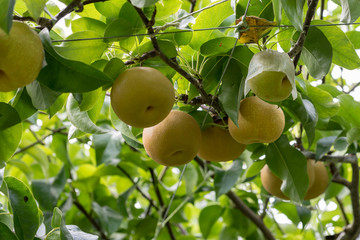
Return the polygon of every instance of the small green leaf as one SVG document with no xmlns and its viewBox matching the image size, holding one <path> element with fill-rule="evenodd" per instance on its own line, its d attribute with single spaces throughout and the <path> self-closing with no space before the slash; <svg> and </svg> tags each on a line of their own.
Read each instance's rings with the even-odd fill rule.
<svg viewBox="0 0 360 240">
<path fill-rule="evenodd" d="M 8 189 L 8 196 L 11 208 L 13 212 L 15 232 L 19 239 L 28 240 L 32 240 L 36 233 L 40 224 L 40 216 L 38 208 L 35 199 L 32 194 L 28 187 L 22 182 L 14 177 L 9 176 L 4 179 Z"/>
<path fill-rule="evenodd" d="M 48 109 L 57 99 L 57 98 L 62 94 L 53 90 L 52 90 L 41 83 L 37 81 L 35 81 L 26 86 L 26 88 L 27 92 L 31 99 L 32 104 L 36 109 L 43 110 Z"/>
<path fill-rule="evenodd" d="M 102 35 L 103 36 L 105 31 L 106 25 L 105 23 L 99 20 L 93 18 L 85 17 L 81 17 L 83 18 L 79 18 L 72 21 L 71 26 L 72 32 L 78 32 L 86 30 L 94 31 L 95 32 Z"/>
<path fill-rule="evenodd" d="M 59 208 L 55 207 L 53 211 L 53 216 L 51 222 L 51 226 L 54 228 L 60 228 L 60 239 L 63 240 L 72 240 L 74 239 L 67 228 L 66 227 L 63 218 L 63 214 Z"/>
<path fill-rule="evenodd" d="M 199 224 L 200 230 L 204 239 L 208 239 L 207 238 L 209 235 L 213 226 L 219 218 L 223 214 L 224 210 L 221 206 L 217 205 L 209 205 L 211 206 L 207 206 L 201 210 L 199 218 Z"/>
<path fill-rule="evenodd" d="M 123 61 L 118 58 L 112 58 L 106 65 L 104 69 L 104 73 L 105 73 L 111 77 L 111 78 L 115 80 L 122 72 L 126 70 L 126 67 Z"/>
<path fill-rule="evenodd" d="M 192 196 L 193 194 L 198 181 L 198 173 L 196 169 L 193 164 L 188 164 L 184 173 L 184 179 L 186 186 L 186 193 L 188 196 Z"/>
<path fill-rule="evenodd" d="M 228 170 L 216 170 L 214 181 L 216 196 L 218 198 L 222 195 L 227 193 L 233 187 L 240 176 L 242 172 L 242 162 L 237 160 L 238 161 L 234 161 L 232 167 Z"/>
<path fill-rule="evenodd" d="M 311 210 L 307 208 L 302 206 L 296 205 L 296 209 L 301 222 L 302 222 L 303 227 L 303 231 L 305 229 L 306 225 L 310 220 L 312 215 L 311 212 Z"/>
<path fill-rule="evenodd" d="M 316 27 L 313 27 L 309 29 L 304 45 L 301 56 L 305 64 L 309 71 L 310 75 L 317 79 L 322 79 L 329 71 L 331 66 L 332 60 L 332 47 L 330 43 L 322 32 Z"/>
<path fill-rule="evenodd" d="M 73 96 L 74 95 L 70 95 L 68 99 L 66 108 L 69 119 L 72 124 L 79 129 L 84 132 L 94 134 L 100 134 L 108 132 L 109 131 L 102 128 L 97 126 L 90 118 L 87 112 L 81 112 L 78 103 Z"/>
<path fill-rule="evenodd" d="M 127 190 L 118 197 L 117 202 L 117 206 L 119 210 L 119 213 L 124 217 L 129 217 L 129 215 L 128 208 L 126 204 L 128 201 L 128 199 L 131 194 L 136 187 L 136 184 L 135 184 Z"/>
<path fill-rule="evenodd" d="M 356 142 L 360 140 L 360 128 L 358 127 L 354 128 L 352 128 L 347 132 L 346 137 L 347 140 L 349 144 Z"/>
<path fill-rule="evenodd" d="M 153 5 L 160 0 L 132 0 L 131 3 L 135 6 L 139 8 L 141 8 L 148 7 Z"/>
<path fill-rule="evenodd" d="M 236 240 L 238 239 L 238 235 L 237 230 L 236 230 L 233 228 L 228 227 L 224 227 L 221 232 L 219 238 L 219 239 L 224 240 Z"/>
<path fill-rule="evenodd" d="M 112 84 L 113 80 L 109 76 L 98 70 L 81 62 L 69 60 L 58 55 L 54 49 L 53 49 L 48 30 L 45 28 L 40 33 L 40 37 L 42 40 L 45 51 L 45 56 L 47 64 L 41 71 L 37 79 L 40 82 L 51 89 L 60 92 L 71 92 L 78 93 L 92 91 L 104 85 Z"/>
<path fill-rule="evenodd" d="M 248 9 L 247 16 L 257 16 L 261 18 L 264 18 L 270 21 L 274 20 L 274 14 L 272 1 L 270 0 L 252 0 Z M 236 14 L 236 18 L 243 16 L 247 7 L 248 1 L 246 0 L 240 0 L 242 1 L 238 1 Z"/>
<path fill-rule="evenodd" d="M 111 21 L 118 17 L 121 9 L 122 7 L 127 1 L 123 0 L 111 0 L 109 1 L 101 2 L 97 2 L 94 4 L 96 9 L 100 14 L 104 16 Z"/>
<path fill-rule="evenodd" d="M 28 9 L 30 14 L 35 20 L 39 18 L 45 6 L 46 2 L 46 0 L 24 0 L 25 3 Z"/>
<path fill-rule="evenodd" d="M 82 239 L 91 240 L 97 240 L 100 238 L 96 235 L 95 235 L 83 232 L 78 226 L 72 225 L 67 225 L 66 227 L 74 240 L 84 240 Z"/>
<path fill-rule="evenodd" d="M 304 155 L 299 151 L 291 146 L 287 138 L 284 134 L 275 142 L 270 144 L 266 150 L 266 161 L 271 171 L 283 181 L 281 186 L 281 190 L 291 199 L 295 201 L 299 202 L 303 200 L 308 188 L 309 182 L 307 171 L 307 161 Z"/>
<path fill-rule="evenodd" d="M 287 216 L 293 223 L 297 226 L 300 221 L 296 207 L 296 205 L 292 204 L 293 203 L 279 201 L 274 204 L 274 208 L 276 209 Z"/>
<path fill-rule="evenodd" d="M 322 157 L 327 153 L 328 153 L 331 147 L 334 143 L 337 137 L 335 136 L 331 136 L 329 137 L 322 138 L 317 142 L 316 147 L 316 160 L 318 160 Z"/>
<path fill-rule="evenodd" d="M 262 160 L 258 160 L 260 161 L 256 161 L 247 169 L 246 174 L 246 178 L 249 178 L 254 176 L 260 173 L 261 170 L 266 163 L 266 161 Z"/>
<path fill-rule="evenodd" d="M 281 13 L 282 9 L 281 0 L 272 0 L 274 14 L 276 23 L 279 24 L 281 23 L 281 15 L 282 15 Z"/>
<path fill-rule="evenodd" d="M 118 156 L 121 150 L 122 146 L 122 138 L 121 133 L 113 131 L 113 132 L 108 133 L 99 135 L 93 135 L 93 140 L 94 146 L 96 153 L 96 157 L 97 165 L 104 164 L 111 164 L 114 160 L 117 165 L 118 161 Z"/>
<path fill-rule="evenodd" d="M 37 110 L 34 106 L 33 107 L 32 101 L 25 87 L 20 90 L 17 91 L 16 95 L 12 104 L 13 106 L 17 111 L 22 121 L 28 118 L 38 111 Z"/>
<path fill-rule="evenodd" d="M 98 216 L 99 219 L 102 227 L 105 230 L 109 236 L 113 233 L 118 230 L 123 219 L 123 217 L 117 212 L 111 208 L 107 206 L 101 206 L 95 202 L 93 202 L 92 205 L 93 209 Z"/>
<path fill-rule="evenodd" d="M 0 2 L 0 29 L 2 30 L 7 34 L 9 33 L 12 26 L 12 14 L 14 9 L 15 1 L 16 0 L 3 0 L 1 1 Z"/>
<path fill-rule="evenodd" d="M 360 103 L 354 100 L 353 97 L 347 94 L 343 94 L 338 96 L 339 101 L 340 103 L 340 107 L 338 112 L 337 115 L 342 117 L 343 118 L 354 127 L 360 127 Z"/>
<path fill-rule="evenodd" d="M 333 97 L 327 92 L 319 88 L 311 86 L 309 83 L 306 88 L 308 96 L 310 97 L 312 101 L 311 101 L 314 105 L 318 113 L 320 118 L 326 118 L 334 116 L 338 111 L 340 106 L 338 102 L 334 102 Z"/>
<path fill-rule="evenodd" d="M 0 131 L 2 131 L 15 125 L 21 122 L 21 119 L 17 111 L 10 105 L 3 102 L 0 102 Z"/>
<path fill-rule="evenodd" d="M 22 137 L 22 125 L 21 123 L 0 131 L 0 140 L 1 138 L 0 145 L 0 168 L 4 167 L 6 162 L 15 152 L 19 144 Z"/>
<path fill-rule="evenodd" d="M 301 32 L 302 31 L 303 17 L 303 7 L 304 9 L 305 0 L 287 1 L 289 0 L 281 0 L 281 5 L 284 10 L 286 14 L 286 15 L 291 22 L 293 24 L 297 31 Z"/>
</svg>

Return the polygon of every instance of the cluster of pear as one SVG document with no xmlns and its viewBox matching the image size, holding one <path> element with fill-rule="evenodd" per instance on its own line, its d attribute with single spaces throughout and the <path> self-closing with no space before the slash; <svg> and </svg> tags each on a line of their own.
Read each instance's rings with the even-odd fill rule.
<svg viewBox="0 0 360 240">
<path fill-rule="evenodd" d="M 37 33 L 30 28 L 27 24 L 17 21 L 13 21 L 11 30 L 8 35 L 0 28 L 0 92 L 8 92 L 24 86 L 30 83 L 36 79 L 42 67 L 44 56 L 44 52 L 42 43 Z"/>
<path fill-rule="evenodd" d="M 323 162 L 316 162 L 312 159 L 308 159 L 307 164 L 307 170 L 309 181 L 309 186 L 305 196 L 303 200 L 308 200 L 316 197 L 323 193 L 326 189 L 329 183 L 327 170 Z M 266 164 L 261 171 L 261 181 L 263 186 L 268 192 L 277 197 L 282 199 L 289 200 L 289 197 L 284 194 L 281 190 L 282 180 L 273 174 L 270 169 Z"/>
</svg>

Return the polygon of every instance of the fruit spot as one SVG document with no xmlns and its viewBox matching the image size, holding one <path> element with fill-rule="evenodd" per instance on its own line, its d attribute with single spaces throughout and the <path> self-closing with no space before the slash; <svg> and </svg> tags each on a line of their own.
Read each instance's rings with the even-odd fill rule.
<svg viewBox="0 0 360 240">
<path fill-rule="evenodd" d="M 26 203 L 28 201 L 28 197 L 26 196 L 24 196 L 24 202 Z"/>
<path fill-rule="evenodd" d="M 220 42 L 219 47 L 222 47 L 222 43 L 221 44 Z"/>
<path fill-rule="evenodd" d="M 153 109 L 153 106 L 148 106 L 146 109 L 146 111 L 149 111 Z"/>
<path fill-rule="evenodd" d="M 175 151 L 171 156 L 176 156 L 180 154 L 182 154 L 183 151 L 181 150 L 177 150 L 179 151 Z"/>
</svg>

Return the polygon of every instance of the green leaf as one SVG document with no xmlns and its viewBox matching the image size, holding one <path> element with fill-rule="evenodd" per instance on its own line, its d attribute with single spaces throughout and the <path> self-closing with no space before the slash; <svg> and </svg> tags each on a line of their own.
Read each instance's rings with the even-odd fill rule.
<svg viewBox="0 0 360 240">
<path fill-rule="evenodd" d="M 240 176 L 242 172 L 242 162 L 240 161 L 234 161 L 232 167 L 228 170 L 216 170 L 214 181 L 216 196 L 218 198 L 222 195 L 227 193 L 233 187 Z"/>
<path fill-rule="evenodd" d="M 207 238 L 209 235 L 213 226 L 216 222 L 221 216 L 223 214 L 224 210 L 221 206 L 217 205 L 209 205 L 211 206 L 207 206 L 201 210 L 199 217 L 199 224 L 200 230 L 204 239 L 208 239 Z"/>
<path fill-rule="evenodd" d="M 270 144 L 266 150 L 266 161 L 271 171 L 283 181 L 281 186 L 281 190 L 292 200 L 299 202 L 304 199 L 309 183 L 307 172 L 307 161 L 304 155 L 299 151 L 291 146 L 287 138 L 284 134 L 275 142 Z"/>
<path fill-rule="evenodd" d="M 21 122 L 21 119 L 18 113 L 11 105 L 1 102 L 0 103 L 0 131 L 2 131 L 15 125 Z"/>
<path fill-rule="evenodd" d="M 31 184 L 32 193 L 38 202 L 42 210 L 51 211 L 53 210 L 57 203 L 57 198 L 53 193 L 51 190 L 51 183 L 47 180 L 33 180 Z"/>
<path fill-rule="evenodd" d="M 170 16 L 179 12 L 180 8 L 183 3 L 183 1 L 179 0 L 161 0 L 161 2 L 157 2 L 155 6 L 157 11 L 156 16 L 156 20 L 163 19 L 164 19 Z"/>
<path fill-rule="evenodd" d="M 96 159 L 97 165 L 104 164 L 110 164 L 115 161 L 115 164 L 117 164 L 119 160 L 118 161 L 118 156 L 121 150 L 122 146 L 122 138 L 121 133 L 113 131 L 113 132 L 108 133 L 99 135 L 93 135 L 93 142 L 96 153 Z"/>
<path fill-rule="evenodd" d="M 1 138 L 0 145 L 0 168 L 4 167 L 6 162 L 15 152 L 19 144 L 22 137 L 22 125 L 21 123 L 0 131 L 0 140 Z"/>
<path fill-rule="evenodd" d="M 248 9 L 247 16 L 257 16 L 261 18 L 264 18 L 271 21 L 274 17 L 272 2 L 271 0 L 251 0 L 251 1 L 250 5 Z M 248 0 L 240 0 L 238 4 L 237 5 L 236 18 L 238 18 L 244 15 L 246 9 L 248 4 Z"/>
<path fill-rule="evenodd" d="M 1 29 L 7 34 L 9 33 L 12 26 L 12 14 L 14 9 L 15 1 L 16 0 L 3 0 L 1 1 L 0 2 L 0 29 Z"/>
<path fill-rule="evenodd" d="M 39 18 L 45 6 L 46 2 L 46 0 L 23 0 L 25 3 L 31 16 L 36 20 Z"/>
<path fill-rule="evenodd" d="M 164 54 L 169 58 L 173 58 L 177 56 L 177 51 L 175 46 L 174 43 L 171 42 L 167 40 L 158 40 L 158 43 L 159 47 Z M 152 42 L 147 42 L 140 46 L 138 50 L 141 55 L 154 49 Z"/>
<path fill-rule="evenodd" d="M 281 5 L 284 10 L 286 14 L 286 15 L 291 22 L 293 24 L 297 31 L 301 32 L 302 31 L 303 19 L 303 11 L 305 0 L 287 1 L 289 0 L 281 0 Z"/>
<path fill-rule="evenodd" d="M 298 97 L 295 101 L 289 100 L 287 100 L 283 101 L 283 106 L 285 106 L 287 110 L 297 117 L 301 122 L 302 123 L 307 135 L 309 146 L 311 146 L 315 138 L 315 127 L 318 121 L 318 115 L 316 110 L 314 106 L 310 101 L 306 99 L 302 99 Z"/>
<path fill-rule="evenodd" d="M 224 240 L 236 240 L 238 239 L 238 235 L 237 230 L 236 230 L 233 228 L 228 227 L 224 227 L 221 232 L 219 238 L 219 239 Z"/>
<path fill-rule="evenodd" d="M 32 240 L 36 233 L 40 224 L 40 215 L 35 199 L 32 194 L 28 187 L 22 182 L 14 177 L 9 176 L 4 179 L 8 189 L 8 196 L 11 208 L 13 212 L 15 232 L 19 239 L 28 240 Z"/>
<path fill-rule="evenodd" d="M 310 221 L 311 217 L 312 213 L 311 215 L 311 210 L 307 208 L 302 206 L 296 205 L 296 209 L 301 222 L 302 222 L 303 227 L 303 231 L 305 228 L 307 223 Z"/>
<path fill-rule="evenodd" d="M 193 194 L 198 181 L 198 173 L 196 169 L 193 164 L 188 164 L 184 173 L 184 178 L 183 176 L 186 186 L 186 193 L 188 196 L 192 196 Z"/>
<path fill-rule="evenodd" d="M 346 121 L 355 127 L 360 127 L 360 103 L 354 100 L 353 97 L 347 94 L 343 94 L 338 96 L 338 98 L 340 103 L 340 107 L 338 112 L 337 115 L 342 117 Z"/>
<path fill-rule="evenodd" d="M 318 27 L 324 34 L 332 46 L 333 52 L 333 63 L 350 70 L 356 69 L 356 68 L 360 67 L 360 59 L 356 52 L 354 47 L 346 35 L 340 28 L 335 26 L 329 27 Z M 324 21 L 319 20 L 315 20 L 311 22 L 313 25 L 324 24 L 331 24 L 331 23 Z"/>
<path fill-rule="evenodd" d="M 350 23 L 354 22 L 359 18 L 360 14 L 360 6 L 358 1 L 356 0 L 341 0 L 341 8 L 342 6 L 341 18 L 340 20 L 341 22 Z"/>
<path fill-rule="evenodd" d="M 99 20 L 92 18 L 87 17 L 83 17 L 81 18 L 80 18 L 73 20 L 71 24 L 71 28 L 72 32 L 78 32 L 82 31 L 87 30 L 93 31 L 103 36 L 105 31 L 106 25 L 105 23 Z"/>
<path fill-rule="evenodd" d="M 153 5 L 160 0 L 133 0 L 131 1 L 132 5 L 133 5 L 139 8 L 141 8 L 148 7 Z"/>
<path fill-rule="evenodd" d="M 319 140 L 318 141 L 316 145 L 316 160 L 318 160 L 325 155 L 329 151 L 331 147 L 334 143 L 337 137 L 335 136 L 330 136 L 328 137 L 322 138 Z"/>
<path fill-rule="evenodd" d="M 43 110 L 48 109 L 57 99 L 61 94 L 61 93 L 54 91 L 37 81 L 33 81 L 33 82 L 27 85 L 26 88 L 27 92 L 31 99 L 32 104 L 36 109 Z"/>
<path fill-rule="evenodd" d="M 34 106 L 33 107 L 32 101 L 25 87 L 20 90 L 17 91 L 15 98 L 12 104 L 15 109 L 18 113 L 22 121 L 28 118 L 38 111 L 37 110 Z"/>
<path fill-rule="evenodd" d="M 128 199 L 131 194 L 136 187 L 136 184 L 135 184 L 127 190 L 118 197 L 117 202 L 117 206 L 119 210 L 119 213 L 124 217 L 129 217 L 129 215 L 128 208 L 126 204 L 128 201 Z"/>
<path fill-rule="evenodd" d="M 310 75 L 317 79 L 322 79 L 329 71 L 331 66 L 332 60 L 332 47 L 330 43 L 325 36 L 319 29 L 315 27 L 311 27 L 308 32 L 301 55 L 302 59 L 309 71 Z"/>
<path fill-rule="evenodd" d="M 356 127 L 357 128 L 351 128 L 348 132 L 347 131 L 346 138 L 349 144 L 354 143 L 352 142 L 356 142 L 360 140 L 360 128 Z"/>
<path fill-rule="evenodd" d="M 82 131 L 87 133 L 96 134 L 100 134 L 108 132 L 108 130 L 106 130 L 100 127 L 93 123 L 89 116 L 87 112 L 81 112 L 78 103 L 73 96 L 74 95 L 70 95 L 68 99 L 66 107 L 68 116 L 71 123 L 76 127 Z"/>
<path fill-rule="evenodd" d="M 281 23 L 281 14 L 282 16 L 281 11 L 282 11 L 281 0 L 272 0 L 274 14 L 276 23 L 279 24 Z"/>
<path fill-rule="evenodd" d="M 300 220 L 296 207 L 297 206 L 293 204 L 288 202 L 285 202 L 279 201 L 274 204 L 274 208 L 276 209 L 287 216 L 296 226 L 299 224 Z"/>
<path fill-rule="evenodd" d="M 229 1 L 224 3 L 223 3 L 211 8 L 201 12 L 196 19 L 196 23 L 192 27 L 193 29 L 197 29 L 217 27 L 229 16 L 233 13 L 233 11 L 230 5 Z M 202 44 L 210 39 L 211 36 L 214 31 L 198 31 L 194 32 L 192 40 L 189 45 L 195 50 L 199 50 Z"/>
<path fill-rule="evenodd" d="M 8 228 L 8 226 L 1 222 L 0 223 L 0 239 L 13 240 L 19 240 L 15 234 Z"/>
<path fill-rule="evenodd" d="M 111 78 L 115 80 L 122 72 L 126 70 L 126 67 L 123 61 L 118 58 L 113 58 L 105 65 L 104 72 L 105 73 L 111 77 Z"/>
<path fill-rule="evenodd" d="M 227 208 L 222 216 L 224 222 L 227 226 L 237 230 L 240 236 L 247 239 L 247 237 L 255 231 L 256 231 L 256 225 L 247 217 L 240 211 L 237 209 L 231 208 Z M 241 196 L 242 199 L 247 199 L 245 198 L 249 196 Z"/>
<path fill-rule="evenodd" d="M 112 42 L 117 41 L 122 41 L 137 33 L 145 27 L 141 19 L 138 14 L 134 8 L 130 3 L 126 2 L 122 7 L 120 12 L 118 18 L 110 23 L 105 30 L 104 36 L 106 41 Z"/>
<path fill-rule="evenodd" d="M 261 170 L 266 163 L 266 161 L 261 160 L 253 162 L 253 164 L 247 169 L 246 174 L 246 178 L 249 178 L 254 176 L 260 173 Z"/>
<path fill-rule="evenodd" d="M 89 64 L 95 60 L 100 58 L 103 53 L 107 48 L 107 44 L 101 39 L 103 35 L 90 30 L 85 30 L 87 31 L 82 31 L 73 33 L 66 38 L 66 40 L 72 40 L 92 38 L 100 38 L 97 40 L 93 39 L 89 40 L 73 41 L 68 41 L 64 42 L 59 45 L 54 46 L 54 49 L 61 55 L 65 58 L 75 61 L 79 61 L 84 63 Z"/>
<path fill-rule="evenodd" d="M 85 240 L 83 239 L 90 240 L 97 240 L 100 238 L 96 235 L 95 235 L 83 232 L 78 226 L 72 225 L 67 225 L 66 227 L 74 240 Z"/>
<path fill-rule="evenodd" d="M 117 212 L 111 208 L 107 206 L 101 206 L 95 202 L 93 202 L 92 205 L 93 209 L 98 216 L 99 219 L 102 227 L 105 230 L 109 236 L 113 233 L 118 230 L 123 219 L 123 217 Z"/>
<path fill-rule="evenodd" d="M 110 84 L 114 81 L 110 77 L 100 71 L 81 62 L 69 60 L 58 55 L 52 46 L 48 31 L 45 27 L 39 34 L 45 49 L 45 56 L 47 64 L 41 71 L 37 79 L 40 82 L 51 89 L 60 92 L 73 92 L 78 93 L 92 91 L 104 85 Z"/>
<path fill-rule="evenodd" d="M 60 228 L 60 239 L 63 240 L 73 240 L 73 238 L 69 231 L 66 227 L 63 218 L 63 214 L 59 208 L 55 207 L 53 211 L 53 216 L 51 222 L 51 226 L 54 228 Z"/>
<path fill-rule="evenodd" d="M 232 37 L 223 37 L 219 38 L 216 38 L 208 41 L 201 45 L 200 49 L 200 53 L 205 56 L 214 56 L 224 54 L 226 53 L 233 48 L 236 41 L 236 38 Z"/>
<path fill-rule="evenodd" d="M 125 0 L 111 0 L 109 1 L 101 2 L 97 2 L 94 4 L 97 11 L 107 18 L 109 21 L 113 20 L 119 16 L 120 11 L 122 7 L 127 1 Z"/>
<path fill-rule="evenodd" d="M 308 84 L 306 90 L 307 88 L 307 93 L 308 95 L 311 99 L 318 113 L 320 118 L 326 118 L 334 116 L 338 111 L 340 106 L 338 102 L 334 102 L 333 97 L 327 92 L 319 88 L 311 86 L 312 85 Z"/>
<path fill-rule="evenodd" d="M 353 45 L 355 49 L 360 49 L 360 32 L 353 30 L 355 31 L 350 31 L 346 32 L 346 34 L 349 39 Z"/>
</svg>

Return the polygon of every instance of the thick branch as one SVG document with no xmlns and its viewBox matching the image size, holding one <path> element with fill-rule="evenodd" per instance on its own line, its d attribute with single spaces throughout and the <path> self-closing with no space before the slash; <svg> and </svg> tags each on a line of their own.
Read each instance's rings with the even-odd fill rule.
<svg viewBox="0 0 360 240">
<path fill-rule="evenodd" d="M 296 66 L 299 60 L 304 43 L 310 26 L 311 21 L 315 13 L 317 5 L 319 0 L 312 0 L 310 4 L 309 5 L 308 10 L 306 14 L 305 20 L 303 24 L 303 29 L 296 43 L 293 47 L 289 52 L 288 54 L 291 58 L 294 57 L 294 66 Z"/>
<path fill-rule="evenodd" d="M 357 163 L 357 159 L 356 155 L 354 155 L 348 154 L 350 155 L 342 156 L 334 156 L 326 155 L 319 159 L 319 161 L 322 161 L 332 163 Z M 307 158 L 315 159 L 316 158 L 316 154 L 314 152 L 306 151 L 302 151 L 303 155 Z"/>
<path fill-rule="evenodd" d="M 235 205 L 236 209 L 240 210 L 243 214 L 249 218 L 262 232 L 264 234 L 265 238 L 271 240 L 275 240 L 275 238 L 270 230 L 266 226 L 262 220 L 262 218 L 256 214 L 234 193 L 235 192 L 229 191 L 226 195 L 230 198 Z"/>
<path fill-rule="evenodd" d="M 153 26 L 154 22 L 148 20 L 142 9 L 133 6 L 136 11 L 137 11 L 139 15 L 146 27 L 150 36 L 151 41 L 154 48 L 157 53 L 162 61 L 172 68 L 190 82 L 197 90 L 200 94 L 203 100 L 206 104 L 211 105 L 219 112 L 222 112 L 222 110 L 219 102 L 210 95 L 206 93 L 206 92 L 203 87 L 201 80 L 195 78 L 179 66 L 177 62 L 169 58 L 162 52 L 160 48 L 157 40 L 155 36 L 155 32 L 153 28 Z M 131 3 L 131 1 L 129 0 L 127 1 Z"/>
<path fill-rule="evenodd" d="M 333 182 L 346 186 L 349 190 L 351 187 L 351 183 L 341 176 L 337 168 L 334 163 L 330 163 L 330 169 L 332 176 L 333 174 L 332 182 Z"/>
</svg>

